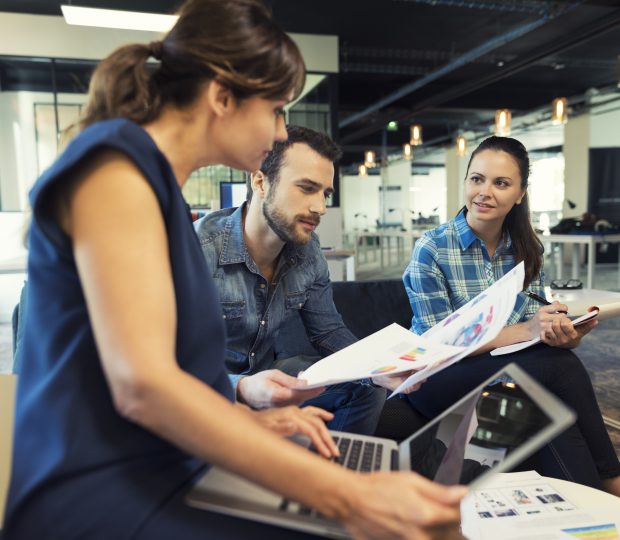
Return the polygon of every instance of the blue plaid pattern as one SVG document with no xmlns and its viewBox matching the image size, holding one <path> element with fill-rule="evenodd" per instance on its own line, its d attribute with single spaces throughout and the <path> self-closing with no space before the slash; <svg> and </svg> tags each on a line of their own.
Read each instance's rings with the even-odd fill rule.
<svg viewBox="0 0 620 540">
<path fill-rule="evenodd" d="M 424 234 L 415 244 L 411 260 L 404 273 L 403 280 L 412 308 L 413 314 L 411 330 L 420 335 L 461 307 L 496 281 L 515 266 L 509 233 L 505 233 L 493 256 L 489 257 L 487 250 L 482 241 L 476 236 L 467 223 L 464 212 L 462 210 L 455 218 Z M 508 325 L 530 319 L 541 306 L 521 292 L 517 298 L 515 307 L 508 321 Z M 527 289 L 544 297 L 544 275 L 542 271 L 540 276 L 531 283 Z"/>
</svg>

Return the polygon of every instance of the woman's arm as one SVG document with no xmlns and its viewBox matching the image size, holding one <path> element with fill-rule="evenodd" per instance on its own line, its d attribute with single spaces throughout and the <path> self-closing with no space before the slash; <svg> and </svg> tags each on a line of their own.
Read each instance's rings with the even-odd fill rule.
<svg viewBox="0 0 620 540">
<path fill-rule="evenodd" d="M 70 236 L 104 373 L 119 414 L 205 461 L 219 465 L 317 509 L 327 516 L 339 519 L 360 537 L 373 538 L 372 531 L 404 538 L 424 528 L 439 524 L 454 527 L 459 515 L 458 502 L 463 492 L 435 485 L 414 474 L 356 475 L 301 449 L 266 430 L 245 411 L 240 410 L 202 382 L 180 369 L 175 358 L 176 322 L 175 298 L 168 254 L 168 240 L 157 200 L 149 185 L 132 164 L 116 154 L 110 153 L 100 158 L 82 173 L 70 197 L 61 224 Z M 252 452 L 238 452 L 248 441 L 252 440 Z"/>
<path fill-rule="evenodd" d="M 418 334 L 422 334 L 447 317 L 456 310 L 451 301 L 447 281 L 445 276 L 436 260 L 436 249 L 431 239 L 423 237 L 415 243 L 411 260 L 403 275 L 403 282 L 410 301 L 413 314 L 412 321 L 412 330 Z"/>
</svg>

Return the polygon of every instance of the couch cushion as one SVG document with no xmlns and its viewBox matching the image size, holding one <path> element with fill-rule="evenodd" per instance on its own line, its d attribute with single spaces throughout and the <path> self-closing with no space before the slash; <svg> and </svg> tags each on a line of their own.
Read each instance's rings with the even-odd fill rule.
<svg viewBox="0 0 620 540">
<path fill-rule="evenodd" d="M 349 282 L 345 281 L 333 283 L 334 302 L 346 325 L 358 338 L 363 338 L 395 322 L 406 328 L 410 328 L 412 313 L 407 293 L 401 280 L 388 280 Z"/>
</svg>

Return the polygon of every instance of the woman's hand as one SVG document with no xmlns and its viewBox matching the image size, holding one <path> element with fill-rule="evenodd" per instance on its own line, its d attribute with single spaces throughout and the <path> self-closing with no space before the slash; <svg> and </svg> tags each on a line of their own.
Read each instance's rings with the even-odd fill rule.
<svg viewBox="0 0 620 540">
<path fill-rule="evenodd" d="M 557 301 L 555 301 L 549 305 L 542 306 L 532 318 L 526 323 L 528 327 L 530 335 L 530 339 L 541 336 L 543 332 L 551 328 L 554 320 L 564 319 L 569 320 L 566 314 L 568 310 L 567 306 Z"/>
<path fill-rule="evenodd" d="M 541 341 L 548 345 L 568 349 L 577 347 L 583 337 L 599 323 L 596 319 L 575 327 L 572 322 L 565 313 L 561 313 L 561 311 L 568 312 L 567 306 L 557 301 L 549 305 L 541 307 L 533 318 L 528 322 L 530 329 L 531 337 L 540 337 Z"/>
<path fill-rule="evenodd" d="M 434 483 L 414 473 L 406 472 L 381 472 L 369 474 L 359 474 L 354 488 L 356 496 L 350 514 L 342 520 L 346 528 L 356 539 L 369 540 L 388 538 L 425 540 L 430 539 L 463 539 L 459 531 L 460 517 L 460 502 L 467 490 L 461 486 L 449 487 Z"/>
<path fill-rule="evenodd" d="M 553 320 L 551 326 L 540 332 L 541 341 L 548 345 L 562 348 L 571 349 L 578 346 L 582 338 L 594 328 L 599 322 L 595 319 L 591 320 L 585 323 L 575 327 L 567 317 Z"/>
<path fill-rule="evenodd" d="M 333 414 L 317 407 L 309 406 L 302 408 L 294 406 L 288 406 L 251 412 L 256 421 L 264 427 L 284 437 L 300 434 L 306 435 L 322 456 L 329 459 L 340 454 L 324 422 L 333 420 Z"/>
</svg>

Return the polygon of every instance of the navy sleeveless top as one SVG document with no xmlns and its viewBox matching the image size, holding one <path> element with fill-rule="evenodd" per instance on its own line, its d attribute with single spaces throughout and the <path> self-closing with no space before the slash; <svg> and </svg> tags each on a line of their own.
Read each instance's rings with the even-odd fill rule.
<svg viewBox="0 0 620 540">
<path fill-rule="evenodd" d="M 115 412 L 110 391 L 104 377 L 69 239 L 51 217 L 49 201 L 50 188 L 66 183 L 83 161 L 104 148 L 123 152 L 141 171 L 156 194 L 167 231 L 177 310 L 176 356 L 180 366 L 232 401 L 233 394 L 224 364 L 225 331 L 215 289 L 191 221 L 191 217 L 169 163 L 142 127 L 121 118 L 98 123 L 83 131 L 35 185 L 30 194 L 33 218 L 29 236 L 29 297 L 26 310 L 21 373 L 18 384 L 12 473 L 3 538 L 131 538 L 164 501 L 187 485 L 205 465 Z M 146 267 L 134 271 L 148 274 Z"/>
</svg>

